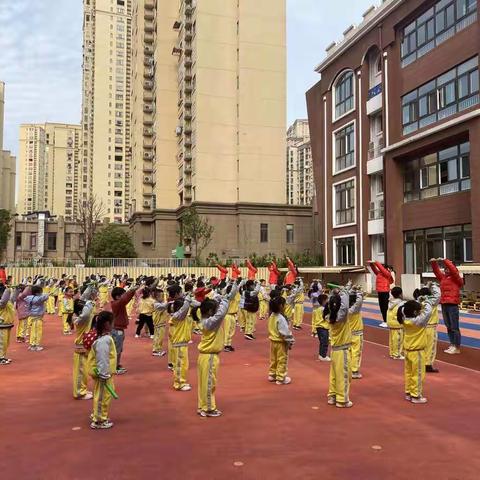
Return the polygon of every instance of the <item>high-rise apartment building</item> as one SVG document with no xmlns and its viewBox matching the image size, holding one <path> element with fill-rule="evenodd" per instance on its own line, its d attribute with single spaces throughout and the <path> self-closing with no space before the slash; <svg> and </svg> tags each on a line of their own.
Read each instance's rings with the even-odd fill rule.
<svg viewBox="0 0 480 480">
<path fill-rule="evenodd" d="M 15 193 L 16 171 L 16 158 L 8 151 L 3 150 L 4 117 L 5 103 L 5 84 L 0 81 L 0 209 L 4 209 L 12 212 L 15 211 Z"/>
<path fill-rule="evenodd" d="M 46 210 L 52 215 L 61 215 L 68 219 L 74 219 L 77 215 L 81 181 L 81 127 L 77 125 L 54 123 L 44 124 L 25 124 L 20 126 L 20 142 L 19 147 L 20 169 L 18 205 L 18 213 L 25 214 Z"/>
<path fill-rule="evenodd" d="M 224 256 L 310 248 L 311 211 L 286 205 L 285 159 L 286 91 L 286 21 L 284 0 L 225 0 L 139 0 L 133 2 L 132 75 L 132 225 L 138 242 L 137 250 L 147 257 L 150 253 L 169 255 L 177 240 L 177 233 L 183 210 L 191 204 L 214 225 L 216 232 L 210 248 Z"/>
<path fill-rule="evenodd" d="M 103 203 L 109 218 L 116 222 L 123 222 L 127 219 L 130 201 L 131 153 L 130 145 L 131 39 L 131 12 L 132 0 L 84 0 L 83 79 L 82 129 L 83 141 L 81 168 L 80 196 L 85 201 L 93 196 Z"/>
<path fill-rule="evenodd" d="M 367 9 L 361 24 L 347 29 L 341 42 L 331 44 L 327 49 L 327 56 L 316 69 L 322 78 L 307 94 L 307 99 L 322 243 L 327 266 L 363 265 L 372 257 L 394 266 L 397 273 L 424 274 L 430 270 L 429 258 L 446 257 L 458 263 L 480 262 L 480 173 L 478 159 L 480 155 L 480 98 L 479 75 L 480 28 L 476 0 L 405 1 L 385 0 L 379 7 Z"/>
<path fill-rule="evenodd" d="M 304 119 L 299 119 L 294 122 L 287 132 L 287 149 L 286 164 L 287 186 L 287 202 L 291 205 L 311 205 L 314 195 L 315 188 L 314 187 L 312 161 L 308 120 Z"/>
</svg>

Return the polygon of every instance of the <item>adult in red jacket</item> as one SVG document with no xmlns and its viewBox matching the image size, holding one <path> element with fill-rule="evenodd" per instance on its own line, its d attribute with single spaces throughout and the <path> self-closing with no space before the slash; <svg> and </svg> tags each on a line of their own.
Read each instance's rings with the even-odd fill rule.
<svg viewBox="0 0 480 480">
<path fill-rule="evenodd" d="M 378 297 L 378 301 L 383 320 L 380 326 L 386 328 L 388 326 L 386 322 L 387 316 L 390 292 L 390 287 L 394 282 L 392 274 L 392 269 L 383 265 L 377 261 L 369 261 L 368 263 L 371 270 L 376 278 L 376 289 Z"/>
<path fill-rule="evenodd" d="M 273 289 L 277 284 L 278 286 L 279 275 L 280 277 L 280 272 L 275 261 L 272 261 L 270 265 L 268 267 L 269 273 L 270 271 L 269 278 L 269 284 Z"/>
<path fill-rule="evenodd" d="M 248 271 L 248 280 L 255 280 L 258 269 L 253 265 L 249 259 L 247 259 L 246 264 Z"/>
<path fill-rule="evenodd" d="M 240 269 L 239 268 L 236 264 L 237 263 L 233 263 L 231 267 L 231 278 L 236 280 L 237 279 L 240 277 L 241 273 Z"/>
<path fill-rule="evenodd" d="M 220 281 L 224 280 L 227 278 L 228 274 L 228 269 L 219 264 L 217 264 L 217 268 L 220 272 Z"/>
<path fill-rule="evenodd" d="M 457 268 L 450 260 L 439 258 L 430 260 L 434 273 L 440 284 L 441 296 L 440 301 L 442 309 L 443 320 L 446 326 L 450 342 L 450 347 L 444 352 L 448 354 L 460 354 L 461 337 L 459 317 L 460 291 L 465 284 Z M 443 262 L 443 273 L 439 266 L 439 262 Z"/>
<path fill-rule="evenodd" d="M 285 285 L 291 285 L 295 282 L 298 275 L 298 269 L 294 262 L 288 257 L 286 257 L 288 270 L 288 273 L 286 274 L 285 281 L 284 280 Z"/>
</svg>

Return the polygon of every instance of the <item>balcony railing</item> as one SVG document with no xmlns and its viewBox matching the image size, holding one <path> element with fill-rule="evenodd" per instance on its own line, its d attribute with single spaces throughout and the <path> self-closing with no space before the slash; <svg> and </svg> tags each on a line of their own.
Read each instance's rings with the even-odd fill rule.
<svg viewBox="0 0 480 480">
<path fill-rule="evenodd" d="M 379 136 L 377 140 L 373 142 L 370 142 L 369 146 L 368 155 L 368 159 L 371 160 L 375 158 L 377 158 L 381 155 L 381 151 L 384 147 L 384 141 L 383 136 Z"/>
<path fill-rule="evenodd" d="M 374 209 L 370 209 L 369 212 L 369 220 L 379 220 L 384 219 L 384 208 L 376 208 Z"/>
</svg>

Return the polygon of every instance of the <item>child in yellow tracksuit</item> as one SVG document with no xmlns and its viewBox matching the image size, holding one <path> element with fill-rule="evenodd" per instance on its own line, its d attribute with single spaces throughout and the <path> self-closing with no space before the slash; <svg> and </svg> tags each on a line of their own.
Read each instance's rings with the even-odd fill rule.
<svg viewBox="0 0 480 480">
<path fill-rule="evenodd" d="M 41 351 L 44 349 L 41 344 L 43 333 L 43 317 L 45 313 L 45 304 L 48 299 L 48 295 L 44 295 L 42 292 L 42 287 L 39 285 L 35 285 L 31 287 L 31 294 L 24 298 L 29 310 L 29 322 L 31 323 L 30 342 L 29 350 L 36 352 Z"/>
<path fill-rule="evenodd" d="M 63 328 L 63 335 L 71 335 L 73 334 L 72 330 L 73 326 L 72 318 L 74 309 L 73 289 L 69 287 L 65 289 L 63 300 L 62 302 L 63 306 L 62 310 Z"/>
<path fill-rule="evenodd" d="M 191 324 L 186 320 L 193 301 L 192 295 L 188 295 L 184 298 L 179 298 L 169 305 L 170 318 L 169 323 L 172 351 L 173 377 L 174 377 L 173 386 L 176 391 L 190 391 L 191 387 L 187 380 L 187 375 L 189 366 L 188 349 L 188 343 L 191 337 Z"/>
<path fill-rule="evenodd" d="M 217 381 L 217 375 L 220 361 L 219 354 L 223 350 L 224 338 L 224 332 L 222 327 L 222 323 L 229 309 L 230 302 L 232 302 L 238 291 L 238 283 L 227 286 L 227 294 L 223 297 L 219 296 L 214 299 L 207 299 L 202 302 L 200 307 L 201 319 L 199 323 L 202 334 L 202 338 L 198 346 L 199 353 L 197 362 L 198 380 L 198 414 L 203 417 L 217 417 L 223 413 L 217 409 L 215 393 Z"/>
<path fill-rule="evenodd" d="M 164 294 L 163 290 L 157 288 L 154 292 L 154 300 L 155 298 L 153 317 L 154 331 L 154 335 L 152 347 L 152 355 L 155 356 L 162 357 L 166 355 L 166 351 L 164 350 L 163 346 L 168 318 L 167 307 L 168 309 L 168 302 L 164 302 Z"/>
<path fill-rule="evenodd" d="M 426 335 L 427 333 L 427 342 L 425 354 L 426 368 L 426 373 L 439 373 L 438 369 L 433 366 L 436 358 L 437 350 L 438 334 L 437 329 L 439 321 L 438 306 L 440 299 L 438 292 L 439 287 L 434 284 L 429 284 L 429 286 L 421 288 L 420 290 L 416 290 L 413 295 L 416 300 L 421 296 L 429 296 L 432 306 L 432 313 L 427 325 Z"/>
<path fill-rule="evenodd" d="M 397 320 L 404 326 L 405 332 L 404 342 L 405 358 L 405 399 L 415 404 L 423 404 L 427 403 L 427 399 L 423 395 L 423 386 L 425 375 L 425 352 L 427 344 L 427 325 L 432 313 L 432 304 L 436 301 L 435 297 L 437 294 L 435 291 L 433 297 L 419 297 L 420 303 L 414 300 L 408 301 L 404 305 L 400 306 L 397 312 Z"/>
<path fill-rule="evenodd" d="M 329 319 L 330 327 L 331 353 L 331 359 L 328 398 L 328 405 L 334 405 L 339 408 L 349 408 L 353 406 L 349 396 L 351 376 L 351 350 L 352 336 L 350 324 L 348 320 L 349 300 L 349 288 L 348 286 L 339 293 L 336 289 L 332 294 L 326 307 L 323 313 L 325 317 Z"/>
<path fill-rule="evenodd" d="M 81 299 L 75 301 L 74 306 L 74 318 L 73 322 L 75 329 L 75 335 L 73 361 L 73 396 L 75 399 L 88 400 L 92 398 L 93 394 L 87 388 L 88 375 L 87 368 L 87 363 L 88 353 L 83 344 L 83 336 L 91 330 L 95 309 L 95 302 L 96 292 L 93 287 L 88 287 L 82 295 Z"/>
<path fill-rule="evenodd" d="M 265 320 L 268 316 L 269 304 L 269 296 L 266 289 L 266 281 L 264 280 L 260 280 L 260 284 L 259 301 L 260 302 L 259 309 L 259 317 L 261 320 Z"/>
<path fill-rule="evenodd" d="M 349 299 L 349 303 L 350 305 L 348 317 L 352 334 L 351 352 L 352 378 L 355 379 L 361 379 L 362 375 L 360 371 L 362 359 L 363 347 L 363 321 L 361 313 L 361 309 L 363 304 L 363 293 L 358 290 L 351 292 Z"/>
<path fill-rule="evenodd" d="M 105 280 L 104 282 L 100 284 L 98 288 L 99 296 L 99 304 L 100 308 L 102 308 L 108 303 L 109 289 L 108 283 Z"/>
<path fill-rule="evenodd" d="M 291 378 L 287 376 L 288 370 L 288 359 L 289 351 L 293 346 L 295 341 L 292 333 L 289 328 L 287 320 L 284 315 L 286 304 L 285 298 L 281 296 L 276 296 L 271 299 L 269 304 L 270 310 L 270 316 L 268 320 L 268 329 L 270 344 L 270 361 L 268 381 L 273 383 L 274 382 L 278 385 L 286 385 L 291 383 Z"/>
<path fill-rule="evenodd" d="M 304 313 L 304 304 L 305 300 L 304 287 L 303 283 L 301 279 L 300 279 L 295 282 L 296 288 L 296 295 L 294 301 L 293 327 L 293 329 L 297 330 L 301 330 L 303 321 Z"/>
<path fill-rule="evenodd" d="M 332 359 L 328 356 L 329 340 L 329 331 L 330 327 L 328 319 L 324 317 L 323 313 L 328 301 L 328 296 L 319 291 L 310 295 L 313 307 L 312 316 L 312 329 L 314 329 L 319 342 L 319 350 L 318 359 L 321 361 L 328 362 Z"/>
<path fill-rule="evenodd" d="M 236 351 L 232 344 L 236 329 L 236 322 L 241 296 L 238 290 L 230 304 L 224 322 L 224 352 L 231 352 Z"/>
<path fill-rule="evenodd" d="M 12 293 L 11 288 L 8 287 L 3 290 L 0 300 L 0 365 L 8 365 L 13 361 L 7 357 L 7 352 L 10 342 L 10 336 L 14 323 L 15 313 L 11 298 Z"/>
<path fill-rule="evenodd" d="M 113 327 L 113 315 L 111 312 L 103 311 L 97 316 L 96 323 L 96 329 L 99 337 L 94 341 L 88 357 L 88 370 L 90 375 L 94 380 L 94 384 L 92 422 L 90 425 L 92 429 L 108 429 L 112 427 L 113 423 L 109 418 L 109 409 L 112 397 L 111 391 L 114 390 L 113 376 L 116 371 L 117 365 L 117 355 L 114 341 L 111 336 L 111 332 Z"/>
<path fill-rule="evenodd" d="M 44 289 L 44 293 L 49 295 L 49 297 L 46 303 L 46 313 L 50 315 L 54 315 L 55 313 L 55 295 L 54 297 L 55 290 L 55 286 L 53 281 L 51 280 L 48 284 Z"/>
<path fill-rule="evenodd" d="M 403 299 L 403 290 L 399 287 L 395 287 L 391 289 L 387 318 L 387 323 L 389 330 L 389 357 L 395 360 L 404 360 L 403 350 L 404 334 L 404 328 L 397 320 L 397 311 L 400 306 L 406 302 Z"/>
<path fill-rule="evenodd" d="M 260 305 L 259 298 L 260 289 L 261 289 L 260 283 L 257 283 L 253 280 L 248 280 L 245 284 L 243 295 L 244 295 L 245 324 L 245 333 L 244 338 L 248 340 L 256 340 L 254 334 L 256 330 L 256 325 L 258 313 Z"/>
</svg>

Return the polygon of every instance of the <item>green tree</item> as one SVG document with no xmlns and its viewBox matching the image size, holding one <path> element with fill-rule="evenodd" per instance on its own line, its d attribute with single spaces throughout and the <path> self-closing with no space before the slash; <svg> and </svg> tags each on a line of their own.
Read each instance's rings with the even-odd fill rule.
<svg viewBox="0 0 480 480">
<path fill-rule="evenodd" d="M 190 207 L 185 210 L 180 219 L 181 225 L 180 236 L 184 242 L 189 242 L 192 249 L 192 254 L 197 264 L 200 260 L 202 253 L 211 242 L 214 231 L 214 227 L 210 225 L 208 219 L 200 217 L 200 216 L 194 207 Z"/>
<path fill-rule="evenodd" d="M 120 227 L 116 225 L 110 224 L 104 228 L 98 229 L 93 237 L 90 249 L 90 256 L 94 258 L 134 258 L 137 256 L 131 236 Z"/>
<path fill-rule="evenodd" d="M 12 225 L 11 223 L 12 217 L 11 213 L 7 210 L 3 209 L 0 209 L 0 258 L 3 258 L 3 255 L 7 247 L 7 244 L 10 237 L 10 233 Z"/>
</svg>

